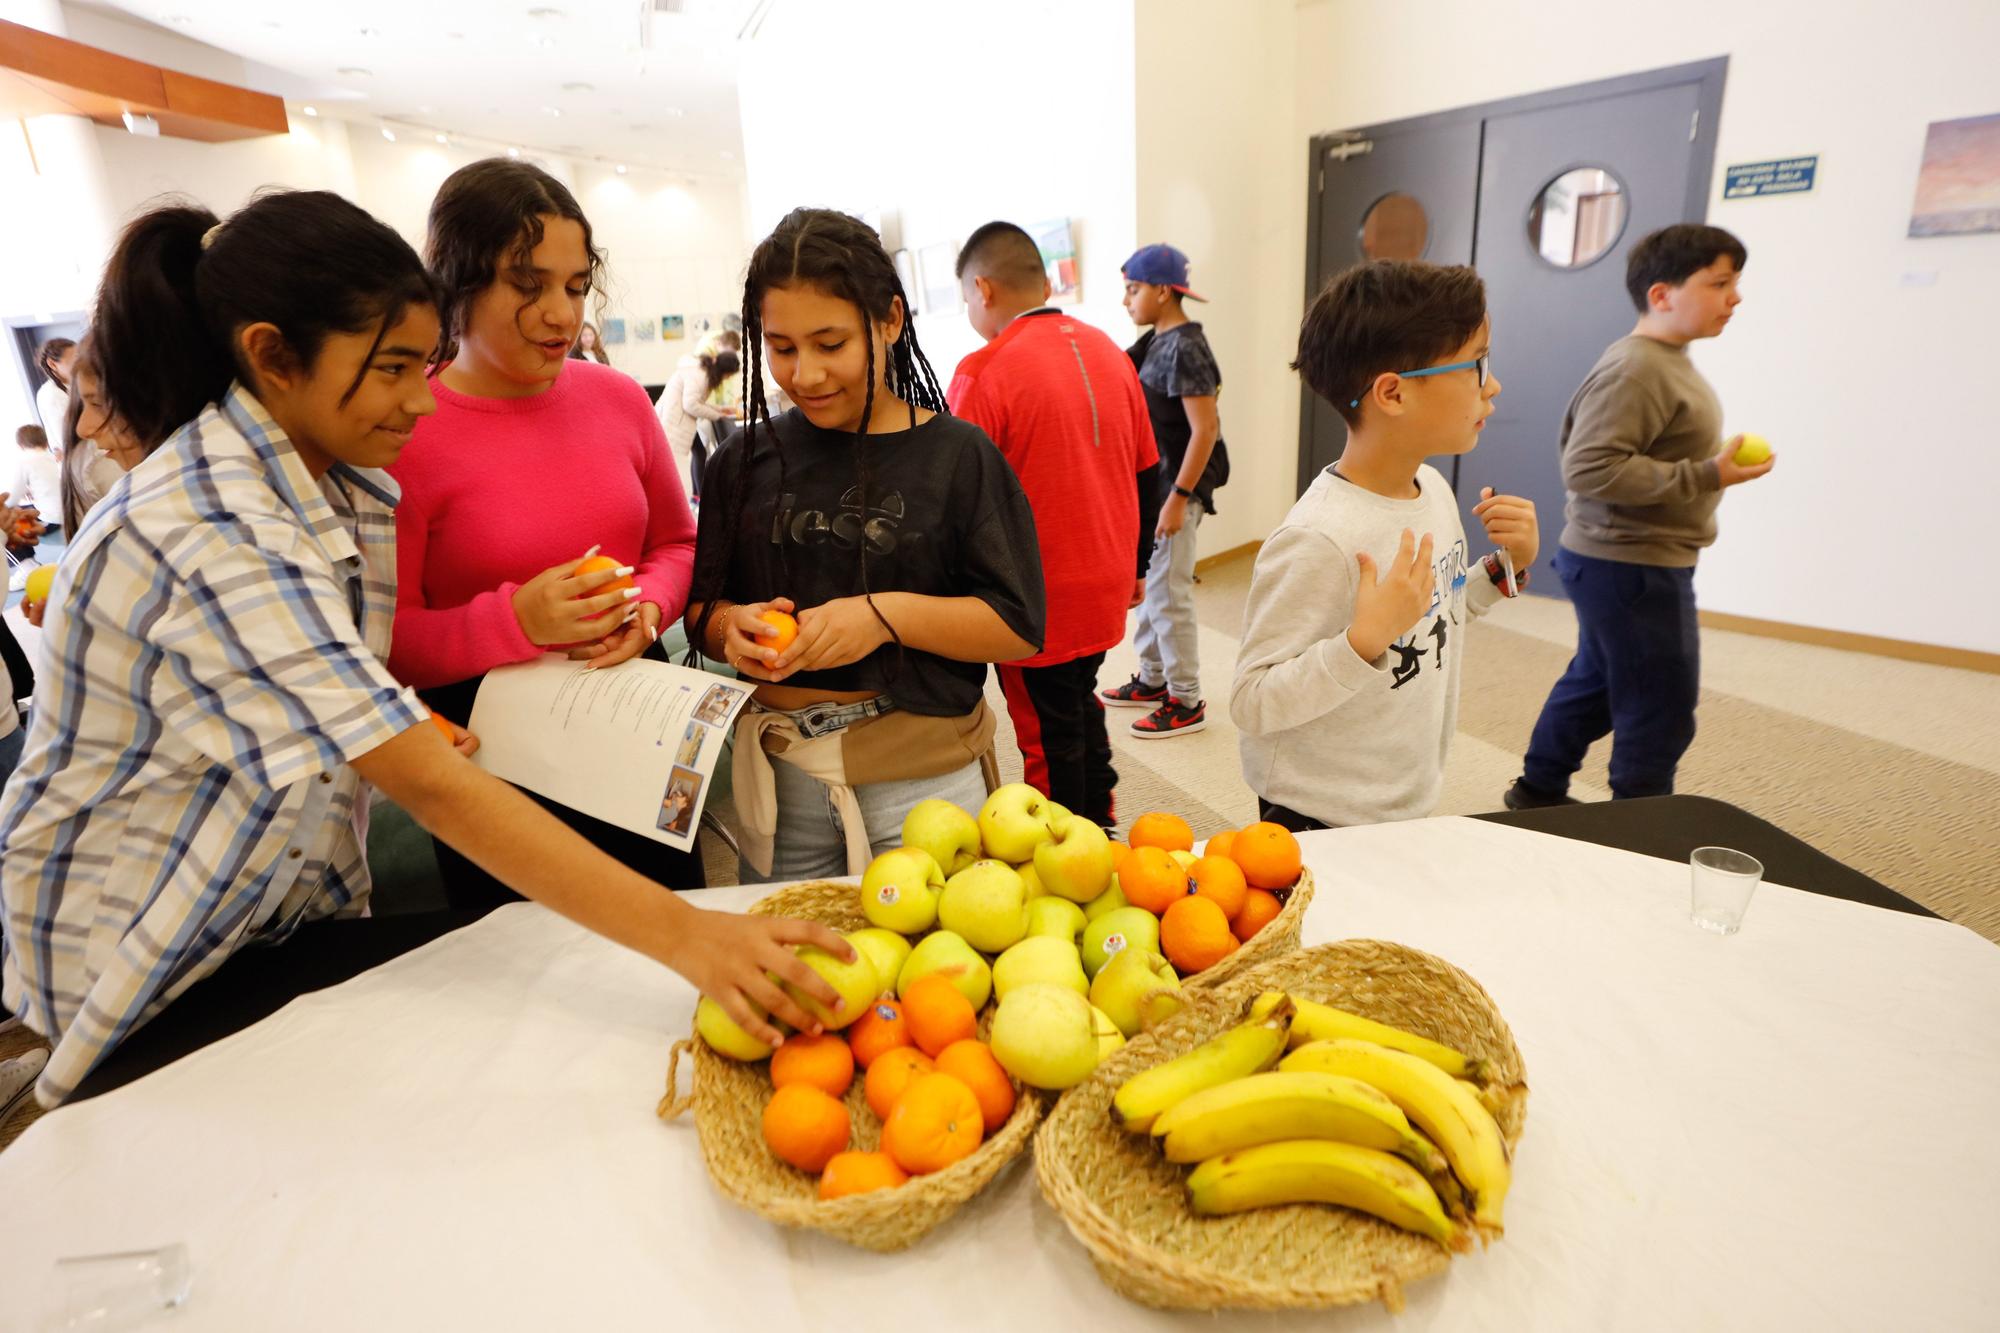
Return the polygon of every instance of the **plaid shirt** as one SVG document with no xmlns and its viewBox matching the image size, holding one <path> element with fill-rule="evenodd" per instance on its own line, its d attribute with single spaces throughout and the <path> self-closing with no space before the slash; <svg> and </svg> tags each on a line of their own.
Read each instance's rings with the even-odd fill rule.
<svg viewBox="0 0 2000 1333">
<path fill-rule="evenodd" d="M 377 472 L 337 465 L 317 481 L 281 429 L 240 384 L 120 481 L 90 515 L 64 555 L 48 603 L 41 674 L 24 755 L 0 800 L 0 999 L 55 1044 L 36 1093 L 45 1106 L 60 1102 L 117 1043 L 244 944 L 279 942 L 304 919 L 360 913 L 370 886 L 356 811 L 361 780 L 348 763 L 425 719 L 425 709 L 385 669 L 395 605 L 394 482 Z"/>
</svg>

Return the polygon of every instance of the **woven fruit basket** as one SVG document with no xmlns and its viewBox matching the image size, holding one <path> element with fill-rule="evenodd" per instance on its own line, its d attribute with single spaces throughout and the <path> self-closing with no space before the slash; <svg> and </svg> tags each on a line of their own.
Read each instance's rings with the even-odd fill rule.
<svg viewBox="0 0 2000 1333">
<path fill-rule="evenodd" d="M 814 1229 L 864 1249 L 887 1252 L 905 1249 L 952 1216 L 1028 1146 L 1043 1113 L 1045 1098 L 1021 1089 L 1012 1115 L 969 1156 L 938 1172 L 915 1177 L 899 1187 L 820 1201 L 815 1178 L 778 1160 L 763 1140 L 760 1116 L 773 1091 L 765 1063 L 744 1063 L 716 1054 L 692 1036 L 673 1044 L 667 1076 L 667 1092 L 657 1109 L 664 1120 L 691 1111 L 710 1176 L 724 1196 L 780 1225 Z M 787 887 L 750 907 L 752 914 L 817 920 L 840 932 L 866 927 L 855 885 L 815 881 Z M 853 1125 L 853 1149 L 872 1151 L 879 1146 L 881 1123 L 866 1103 L 863 1079 L 856 1079 L 844 1098 Z M 685 1056 L 693 1066 L 689 1093 L 679 1092 L 679 1067 Z"/>
<path fill-rule="evenodd" d="M 1211 989 L 1225 984 L 1255 967 L 1294 952 L 1298 948 L 1305 913 L 1315 893 L 1315 882 L 1310 869 L 1302 869 L 1298 880 L 1290 889 L 1281 891 L 1286 896 L 1282 910 L 1249 939 L 1223 959 L 1200 971 L 1189 974 L 1181 980 L 1186 988 Z"/>
<path fill-rule="evenodd" d="M 1292 953 L 1242 971 L 1226 985 L 1194 994 L 1179 1013 L 1108 1058 L 1090 1079 L 1064 1094 L 1036 1138 L 1037 1174 L 1042 1193 L 1088 1250 L 1103 1280 L 1129 1299 L 1157 1308 L 1194 1310 L 1323 1308 L 1379 1300 L 1392 1311 L 1402 1309 L 1403 1285 L 1446 1268 L 1451 1256 L 1439 1244 L 1359 1212 L 1314 1203 L 1265 1208 L 1219 1217 L 1199 1217 L 1189 1209 L 1186 1170 L 1166 1161 L 1149 1136 L 1125 1132 L 1114 1123 L 1110 1102 L 1126 1078 L 1190 1050 L 1240 1021 L 1250 1001 L 1264 990 L 1284 990 L 1425 1036 L 1488 1062 L 1493 1088 L 1507 1090 L 1488 1099 L 1511 1151 L 1525 1121 L 1525 1068 L 1510 1031 L 1483 987 L 1459 969 L 1429 954 L 1385 941 L 1351 940 Z"/>
</svg>

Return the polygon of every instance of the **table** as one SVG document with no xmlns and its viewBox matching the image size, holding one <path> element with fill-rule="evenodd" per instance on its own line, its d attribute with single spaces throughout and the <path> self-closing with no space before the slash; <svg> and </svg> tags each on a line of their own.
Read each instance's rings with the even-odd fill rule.
<svg viewBox="0 0 2000 1333">
<path fill-rule="evenodd" d="M 184 1240 L 196 1264 L 196 1297 L 173 1326 L 190 1330 L 690 1327 L 1215 1328 L 1208 1317 L 1160 1315 L 1114 1296 L 1038 1193 L 1024 1162 L 912 1252 L 883 1257 L 774 1227 L 720 1199 L 706 1178 L 692 1127 L 654 1120 L 669 1037 L 687 1030 L 695 996 L 678 978 L 531 905 L 517 905 L 329 989 L 135 1083 L 47 1116 L 0 1158 L 0 1328 L 27 1328 L 55 1257 Z M 1685 865 L 1477 820 L 1450 818 L 1309 834 L 1302 841 L 1321 886 L 1305 926 L 1307 944 L 1353 936 L 1391 938 L 1450 958 L 1486 985 L 1515 1029 L 1534 1089 L 1503 1243 L 1409 1289 L 1409 1311 L 1234 1317 L 1228 1326 L 1285 1329 L 1965 1328 L 1990 1325 L 1989 1267 L 2000 1233 L 1989 1199 L 2000 1180 L 2000 1067 L 1988 1057 L 2000 1026 L 2000 950 L 1952 924 L 1766 884 L 1739 935 L 1721 940 L 1688 925 Z M 759 891 L 723 888 L 703 901 L 741 907 Z"/>
</svg>

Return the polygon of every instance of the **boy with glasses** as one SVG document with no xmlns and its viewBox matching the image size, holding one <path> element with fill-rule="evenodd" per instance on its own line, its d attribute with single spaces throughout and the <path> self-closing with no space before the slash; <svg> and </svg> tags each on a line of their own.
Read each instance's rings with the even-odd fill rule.
<svg viewBox="0 0 2000 1333">
<path fill-rule="evenodd" d="M 1694 737 L 1699 687 L 1699 637 L 1692 578 L 1699 551 L 1716 539 L 1716 512 L 1723 489 L 1767 475 L 1775 461 L 1737 462 L 1742 436 L 1722 443 L 1720 400 L 1688 356 L 1689 343 L 1721 334 L 1741 299 L 1737 281 L 1748 254 L 1736 237 L 1716 227 L 1678 223 L 1643 238 L 1628 256 L 1627 289 L 1640 315 L 1631 334 L 1610 345 L 1576 391 L 1563 423 L 1561 441 L 1567 516 L 1554 564 L 1578 618 L 1578 650 L 1542 708 L 1518 779 L 1502 797 L 1512 810 L 1569 804 L 1568 783 L 1596 739 L 1613 734 L 1608 779 L 1615 799 L 1671 794 L 1677 765 Z"/>
<path fill-rule="evenodd" d="M 1379 260 L 1350 269 L 1333 279 L 1310 306 L 1301 327 L 1294 370 L 1341 415 L 1350 431 L 1342 457 L 1317 477 L 1256 557 L 1231 701 L 1245 779 L 1259 798 L 1260 818 L 1297 830 L 1428 816 L 1436 805 L 1456 716 L 1466 623 L 1520 589 L 1539 548 L 1533 502 L 1486 491 L 1474 512 L 1499 550 L 1472 558 L 1450 486 L 1424 459 L 1473 449 L 1501 386 L 1488 367 L 1490 336 L 1482 281 L 1471 268 Z"/>
</svg>

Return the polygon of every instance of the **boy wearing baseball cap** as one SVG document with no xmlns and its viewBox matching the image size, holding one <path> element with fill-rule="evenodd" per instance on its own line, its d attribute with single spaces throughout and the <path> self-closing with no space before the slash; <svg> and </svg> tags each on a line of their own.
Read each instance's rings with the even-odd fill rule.
<svg viewBox="0 0 2000 1333">
<path fill-rule="evenodd" d="M 1217 402 L 1221 381 L 1217 363 L 1200 325 L 1185 314 L 1183 300 L 1206 300 L 1189 288 L 1187 256 L 1168 244 L 1145 245 L 1124 262 L 1125 308 L 1134 323 L 1149 329 L 1127 352 L 1138 370 L 1161 463 L 1161 505 L 1154 531 L 1154 547 L 1134 633 L 1140 671 L 1126 684 L 1099 692 L 1106 704 L 1150 710 L 1129 727 L 1135 738 L 1159 738 L 1201 730 L 1205 725 L 1205 706 L 1199 680 L 1198 631 L 1193 600 L 1196 535 L 1202 517 L 1215 511 L 1214 492 L 1228 480 L 1228 453 L 1221 439 Z"/>
</svg>

